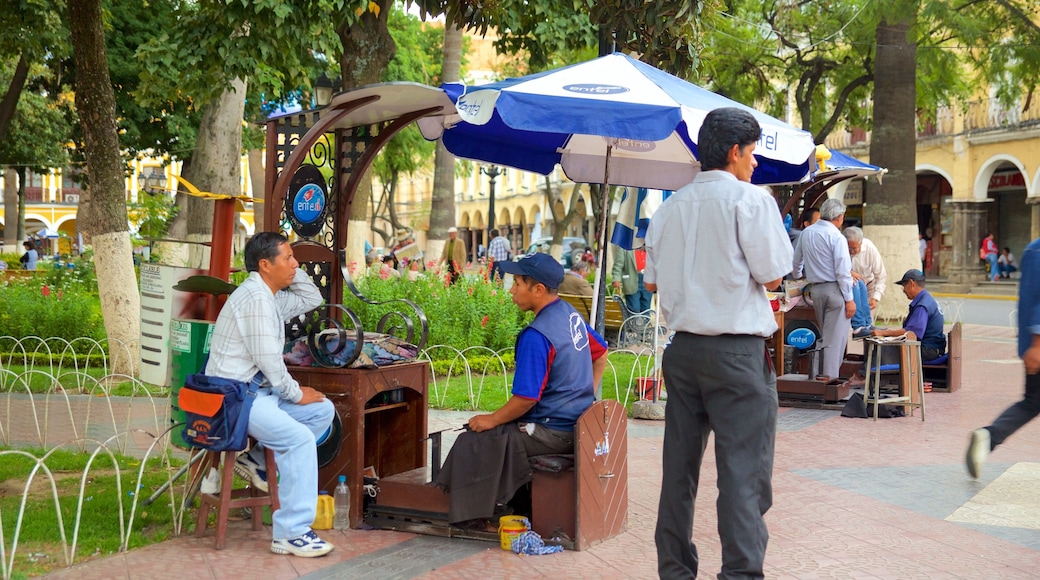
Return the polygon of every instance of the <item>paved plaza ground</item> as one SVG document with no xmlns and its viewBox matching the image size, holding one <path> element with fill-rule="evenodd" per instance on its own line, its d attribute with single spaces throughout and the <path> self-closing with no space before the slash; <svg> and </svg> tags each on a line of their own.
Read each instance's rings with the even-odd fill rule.
<svg viewBox="0 0 1040 580">
<path fill-rule="evenodd" d="M 980 481 L 968 477 L 963 461 L 969 430 L 986 424 L 1022 394 L 1023 368 L 1016 356 L 1014 328 L 970 324 L 964 328 L 964 373 L 962 389 L 954 393 L 928 393 L 925 422 L 919 416 L 880 420 L 841 418 L 838 411 L 780 408 L 774 478 L 774 505 L 767 515 L 770 535 L 765 574 L 772 578 L 1035 578 L 1040 576 L 1040 421 L 1027 426 L 992 454 Z M 384 531 L 326 531 L 322 535 L 337 546 L 330 556 L 313 560 L 270 554 L 270 528 L 254 533 L 245 521 L 231 524 L 227 550 L 214 551 L 212 533 L 204 539 L 181 537 L 149 547 L 80 564 L 50 576 L 71 579 L 334 578 L 411 579 L 656 578 L 656 557 L 653 536 L 660 485 L 663 422 L 629 421 L 629 506 L 627 531 L 588 550 L 544 556 L 521 557 L 500 549 L 497 544 Z M 709 447 L 705 462 L 694 533 L 701 556 L 700 578 L 714 578 L 722 565 L 716 530 L 714 455 Z M 467 414 L 432 411 L 430 430 L 457 426 Z"/>
</svg>

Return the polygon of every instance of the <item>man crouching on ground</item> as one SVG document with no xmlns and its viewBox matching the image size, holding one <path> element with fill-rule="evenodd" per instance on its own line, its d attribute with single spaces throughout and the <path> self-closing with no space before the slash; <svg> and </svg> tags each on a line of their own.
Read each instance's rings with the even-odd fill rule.
<svg viewBox="0 0 1040 580">
<path fill-rule="evenodd" d="M 454 525 L 484 531 L 489 524 L 487 520 L 499 514 L 518 489 L 533 479 L 528 456 L 574 453 L 574 426 L 580 416 L 594 402 L 594 389 L 602 377 L 606 364 L 606 343 L 569 304 L 558 298 L 557 290 L 564 276 L 563 267 L 548 254 L 536 253 L 514 262 L 504 261 L 499 264 L 502 272 L 515 275 L 511 291 L 513 302 L 522 310 L 535 312 L 535 318 L 517 337 L 515 348 L 516 368 L 511 397 L 502 407 L 490 414 L 475 415 L 467 424 L 469 431 L 460 435 L 446 459 L 436 483 L 450 492 L 449 521 Z"/>
<path fill-rule="evenodd" d="M 273 449 L 279 476 L 278 497 L 280 508 L 272 515 L 273 529 L 272 553 L 308 557 L 323 556 L 333 550 L 333 546 L 319 538 L 310 527 L 316 515 L 318 488 L 316 439 L 329 429 L 335 413 L 333 404 L 322 393 L 298 383 L 288 372 L 282 358 L 285 321 L 310 311 L 322 304 L 322 296 L 308 275 L 301 270 L 286 237 L 272 231 L 254 235 L 245 246 L 245 264 L 250 276 L 232 293 L 220 312 L 213 331 L 210 356 L 204 372 L 209 375 L 248 382 L 258 373 L 262 373 L 264 380 L 250 412 L 248 434 L 259 442 L 259 446 L 238 455 L 235 471 L 266 492 L 268 475 L 263 468 L 263 446 Z"/>
</svg>

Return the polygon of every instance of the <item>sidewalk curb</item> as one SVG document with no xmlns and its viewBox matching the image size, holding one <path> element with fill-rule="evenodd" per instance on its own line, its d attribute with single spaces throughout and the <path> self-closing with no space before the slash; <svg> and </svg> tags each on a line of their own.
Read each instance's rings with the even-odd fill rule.
<svg viewBox="0 0 1040 580">
<path fill-rule="evenodd" d="M 1019 300 L 1017 295 L 996 295 L 976 294 L 954 293 L 935 292 L 931 294 L 937 298 L 955 298 L 968 299 L 991 300 L 1015 301 Z"/>
</svg>

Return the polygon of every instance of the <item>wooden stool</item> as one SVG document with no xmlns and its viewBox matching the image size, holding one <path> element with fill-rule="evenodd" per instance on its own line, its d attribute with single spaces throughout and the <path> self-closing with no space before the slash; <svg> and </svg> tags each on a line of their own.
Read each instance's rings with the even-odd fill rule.
<svg viewBox="0 0 1040 580">
<path fill-rule="evenodd" d="M 264 493 L 251 485 L 243 488 L 233 489 L 234 467 L 239 452 L 233 451 L 218 452 L 206 451 L 199 472 L 201 477 L 205 477 L 211 468 L 217 468 L 221 478 L 220 491 L 216 494 L 199 493 L 200 504 L 196 521 L 195 537 L 201 537 L 205 535 L 209 513 L 211 508 L 216 510 L 216 549 L 221 550 L 225 547 L 228 518 L 231 508 L 252 507 L 252 527 L 253 531 L 262 529 L 262 506 L 271 506 L 272 513 L 279 508 L 278 495 L 277 470 L 273 450 L 265 448 L 264 452 L 269 493 Z M 251 438 L 251 445 L 256 443 Z"/>
<path fill-rule="evenodd" d="M 864 404 L 868 405 L 874 404 L 873 419 L 878 420 L 878 404 L 898 405 L 908 408 L 912 417 L 915 407 L 921 409 L 921 421 L 925 421 L 924 388 L 923 372 L 921 358 L 920 341 L 914 339 L 913 333 L 908 333 L 908 339 L 900 341 L 885 341 L 874 337 L 866 338 L 866 379 L 864 385 Z M 881 398 L 881 350 L 883 346 L 899 347 L 900 351 L 900 391 L 898 397 Z"/>
</svg>

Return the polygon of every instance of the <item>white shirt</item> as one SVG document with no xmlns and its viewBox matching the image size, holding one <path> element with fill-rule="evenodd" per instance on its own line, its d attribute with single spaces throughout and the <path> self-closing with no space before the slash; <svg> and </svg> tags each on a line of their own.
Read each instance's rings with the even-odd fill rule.
<svg viewBox="0 0 1040 580">
<path fill-rule="evenodd" d="M 887 273 L 880 253 L 874 244 L 868 239 L 864 238 L 861 243 L 860 252 L 852 257 L 852 271 L 861 276 L 866 284 L 869 297 L 880 301 L 886 289 Z"/>
<path fill-rule="evenodd" d="M 652 218 L 646 234 L 647 259 L 644 274 L 645 283 L 657 285 L 661 312 L 670 329 L 703 335 L 741 334 L 768 337 L 776 331 L 777 326 L 762 284 L 781 278 L 790 271 L 792 250 L 775 200 L 759 187 L 738 180 L 730 172 L 715 170 L 699 173 L 691 184 L 680 189 L 661 205 Z"/>
<path fill-rule="evenodd" d="M 803 231 L 798 246 L 794 251 L 792 270 L 796 278 L 800 277 L 804 266 L 805 276 L 810 283 L 836 282 L 845 302 L 852 301 L 851 260 L 846 239 L 831 221 L 821 219 Z"/>
<path fill-rule="evenodd" d="M 210 348 L 210 354 L 205 374 L 247 382 L 259 371 L 265 375 L 265 386 L 270 386 L 281 398 L 297 403 L 303 397 L 299 384 L 288 372 L 282 357 L 285 341 L 284 322 L 312 310 L 324 302 L 320 292 L 306 272 L 297 269 L 291 287 L 273 294 L 258 272 L 251 272 L 246 280 L 230 296 L 222 308 L 214 327 Z"/>
</svg>

